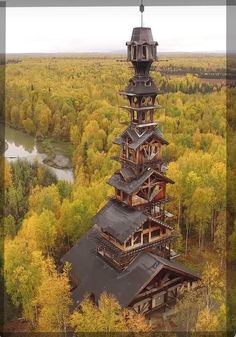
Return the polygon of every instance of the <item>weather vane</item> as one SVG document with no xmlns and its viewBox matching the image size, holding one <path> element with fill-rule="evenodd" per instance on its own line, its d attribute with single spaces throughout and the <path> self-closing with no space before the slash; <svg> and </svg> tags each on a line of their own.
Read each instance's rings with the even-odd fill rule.
<svg viewBox="0 0 236 337">
<path fill-rule="evenodd" d="M 140 8 L 141 16 L 141 27 L 143 27 L 143 15 L 144 9 L 143 0 L 141 0 Z"/>
</svg>

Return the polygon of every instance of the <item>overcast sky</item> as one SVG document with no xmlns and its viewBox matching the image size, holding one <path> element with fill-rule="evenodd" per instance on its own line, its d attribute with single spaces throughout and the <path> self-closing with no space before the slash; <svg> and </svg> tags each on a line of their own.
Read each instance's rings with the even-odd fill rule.
<svg viewBox="0 0 236 337">
<path fill-rule="evenodd" d="M 133 27 L 140 26 L 140 15 L 138 7 L 67 7 L 15 8 L 7 7 L 6 12 L 6 53 L 37 53 L 44 52 L 48 53 L 65 52 L 113 52 L 125 50 L 125 42 L 130 40 Z M 221 52 L 226 50 L 226 6 L 195 7 L 191 6 L 181 7 L 145 7 L 144 14 L 144 26 L 152 28 L 153 36 L 159 43 L 158 51 L 165 52 L 199 52 L 203 51 L 212 52 Z"/>
</svg>

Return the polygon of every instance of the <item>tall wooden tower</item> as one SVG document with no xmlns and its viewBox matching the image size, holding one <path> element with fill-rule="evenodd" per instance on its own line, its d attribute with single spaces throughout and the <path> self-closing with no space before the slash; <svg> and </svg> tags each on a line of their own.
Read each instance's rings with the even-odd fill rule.
<svg viewBox="0 0 236 337">
<path fill-rule="evenodd" d="M 115 196 L 108 203 L 95 217 L 95 222 L 103 229 L 99 240 L 98 249 L 99 254 L 105 258 L 107 262 L 122 270 L 141 252 L 149 252 L 168 259 L 171 259 L 171 241 L 176 237 L 171 226 L 165 221 L 172 215 L 164 209 L 169 200 L 166 193 L 166 185 L 174 182 L 165 175 L 166 167 L 161 155 L 162 145 L 169 144 L 163 137 L 157 124 L 154 119 L 154 112 L 158 107 L 155 102 L 158 91 L 149 73 L 152 62 L 156 59 L 156 50 L 157 42 L 153 41 L 151 29 L 140 27 L 133 30 L 131 41 L 127 42 L 128 50 L 128 60 L 132 62 L 135 70 L 134 76 L 130 79 L 128 87 L 121 94 L 127 98 L 128 104 L 121 107 L 128 110 L 130 117 L 130 125 L 114 142 L 120 146 L 120 159 L 121 169 L 110 178 L 108 183 L 115 188 Z M 117 221 L 116 225 L 111 226 L 112 221 Z"/>
<path fill-rule="evenodd" d="M 165 175 L 167 168 L 162 159 L 162 146 L 168 145 L 154 119 L 154 113 L 158 106 L 156 99 L 158 92 L 157 88 L 149 73 L 152 62 L 156 59 L 157 42 L 153 40 L 151 28 L 138 27 L 133 29 L 131 41 L 127 42 L 128 54 L 128 59 L 134 66 L 134 75 L 129 81 L 127 88 L 119 94 L 126 96 L 128 103 L 123 108 L 129 111 L 130 123 L 128 127 L 114 142 L 120 146 L 120 168 L 107 182 L 115 188 L 115 194 L 94 218 L 94 227 L 62 258 L 62 262 L 69 261 L 72 266 L 71 276 L 74 282 L 73 297 L 78 305 L 86 295 L 91 295 L 97 304 L 100 294 L 105 291 L 114 295 L 123 307 L 131 307 L 137 312 L 148 314 L 155 310 L 165 310 L 170 307 L 185 288 L 189 288 L 200 277 L 173 259 L 176 255 L 171 248 L 171 243 L 177 236 L 168 219 L 172 216 L 166 209 L 166 205 L 171 199 L 166 192 L 167 183 L 174 184 L 172 180 Z"/>
</svg>

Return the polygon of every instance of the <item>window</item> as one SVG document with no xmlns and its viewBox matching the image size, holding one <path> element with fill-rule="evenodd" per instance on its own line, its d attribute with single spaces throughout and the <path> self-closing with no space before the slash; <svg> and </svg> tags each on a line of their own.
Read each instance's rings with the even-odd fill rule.
<svg viewBox="0 0 236 337">
<path fill-rule="evenodd" d="M 118 197 L 121 197 L 121 190 L 117 189 L 116 192 Z"/>
<path fill-rule="evenodd" d="M 145 122 L 146 118 L 146 114 L 143 110 L 142 112 L 142 122 Z"/>
<path fill-rule="evenodd" d="M 127 193 L 123 192 L 123 200 L 124 202 L 128 202 L 128 199 L 129 195 Z"/>
<path fill-rule="evenodd" d="M 126 243 L 126 247 L 130 247 L 131 245 L 131 237 Z"/>
<path fill-rule="evenodd" d="M 129 44 L 128 49 L 128 59 L 132 58 L 131 57 L 131 46 Z"/>
<path fill-rule="evenodd" d="M 166 228 L 162 228 L 162 234 L 166 234 Z"/>
<path fill-rule="evenodd" d="M 151 232 L 151 236 L 152 240 L 154 238 L 156 238 L 160 236 L 160 229 L 158 229 Z"/>
<path fill-rule="evenodd" d="M 145 83 L 145 86 L 151 86 L 152 82 L 151 84 L 151 80 L 147 80 Z"/>
<path fill-rule="evenodd" d="M 164 302 L 164 295 L 159 295 L 161 296 L 157 296 L 153 298 L 153 307 L 158 307 L 158 306 L 163 304 Z"/>
<path fill-rule="evenodd" d="M 143 244 L 145 244 L 149 242 L 149 233 L 145 233 L 147 234 L 143 234 Z"/>
<path fill-rule="evenodd" d="M 132 55 L 131 56 L 133 60 L 136 60 L 136 46 L 132 46 L 132 47 L 131 51 L 132 49 Z"/>
<path fill-rule="evenodd" d="M 141 102 L 142 106 L 145 106 L 146 104 L 146 98 L 144 97 L 142 97 Z"/>
<path fill-rule="evenodd" d="M 147 46 L 143 46 L 143 50 L 142 59 L 147 59 Z"/>
<path fill-rule="evenodd" d="M 156 58 L 156 46 L 154 45 L 153 44 L 152 51 L 153 58 Z"/>
<path fill-rule="evenodd" d="M 147 100 L 147 105 L 149 105 L 149 106 L 153 104 L 152 97 L 147 97 L 146 102 Z"/>
<path fill-rule="evenodd" d="M 141 232 L 136 232 L 134 235 L 134 244 L 140 244 L 141 242 Z"/>
<path fill-rule="evenodd" d="M 143 226 L 143 230 L 150 228 L 149 227 L 149 223 L 147 221 Z"/>
<path fill-rule="evenodd" d="M 133 118 L 134 122 L 138 122 L 138 111 L 134 111 L 133 114 Z"/>
<path fill-rule="evenodd" d="M 153 48 L 151 47 L 149 47 L 149 58 L 152 59 L 153 59 Z"/>
<path fill-rule="evenodd" d="M 129 81 L 132 86 L 136 86 L 136 84 L 131 78 Z"/>
<path fill-rule="evenodd" d="M 130 149 L 128 149 L 128 159 L 131 160 L 133 159 L 133 151 Z"/>
</svg>

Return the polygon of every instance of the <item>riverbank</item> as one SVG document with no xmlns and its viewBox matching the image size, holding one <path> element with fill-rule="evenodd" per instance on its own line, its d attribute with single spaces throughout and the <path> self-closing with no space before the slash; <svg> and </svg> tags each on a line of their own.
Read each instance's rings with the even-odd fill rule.
<svg viewBox="0 0 236 337">
<path fill-rule="evenodd" d="M 4 130 L 7 147 L 5 145 L 5 157 L 7 160 L 12 161 L 19 159 L 25 159 L 30 162 L 37 161 L 41 164 L 47 167 L 53 171 L 56 175 L 59 180 L 65 180 L 69 182 L 73 182 L 74 180 L 72 165 L 72 158 L 74 149 L 72 145 L 68 142 L 58 142 L 52 139 L 45 139 L 39 142 L 34 137 L 27 134 L 21 130 L 12 128 L 6 125 Z"/>
</svg>

